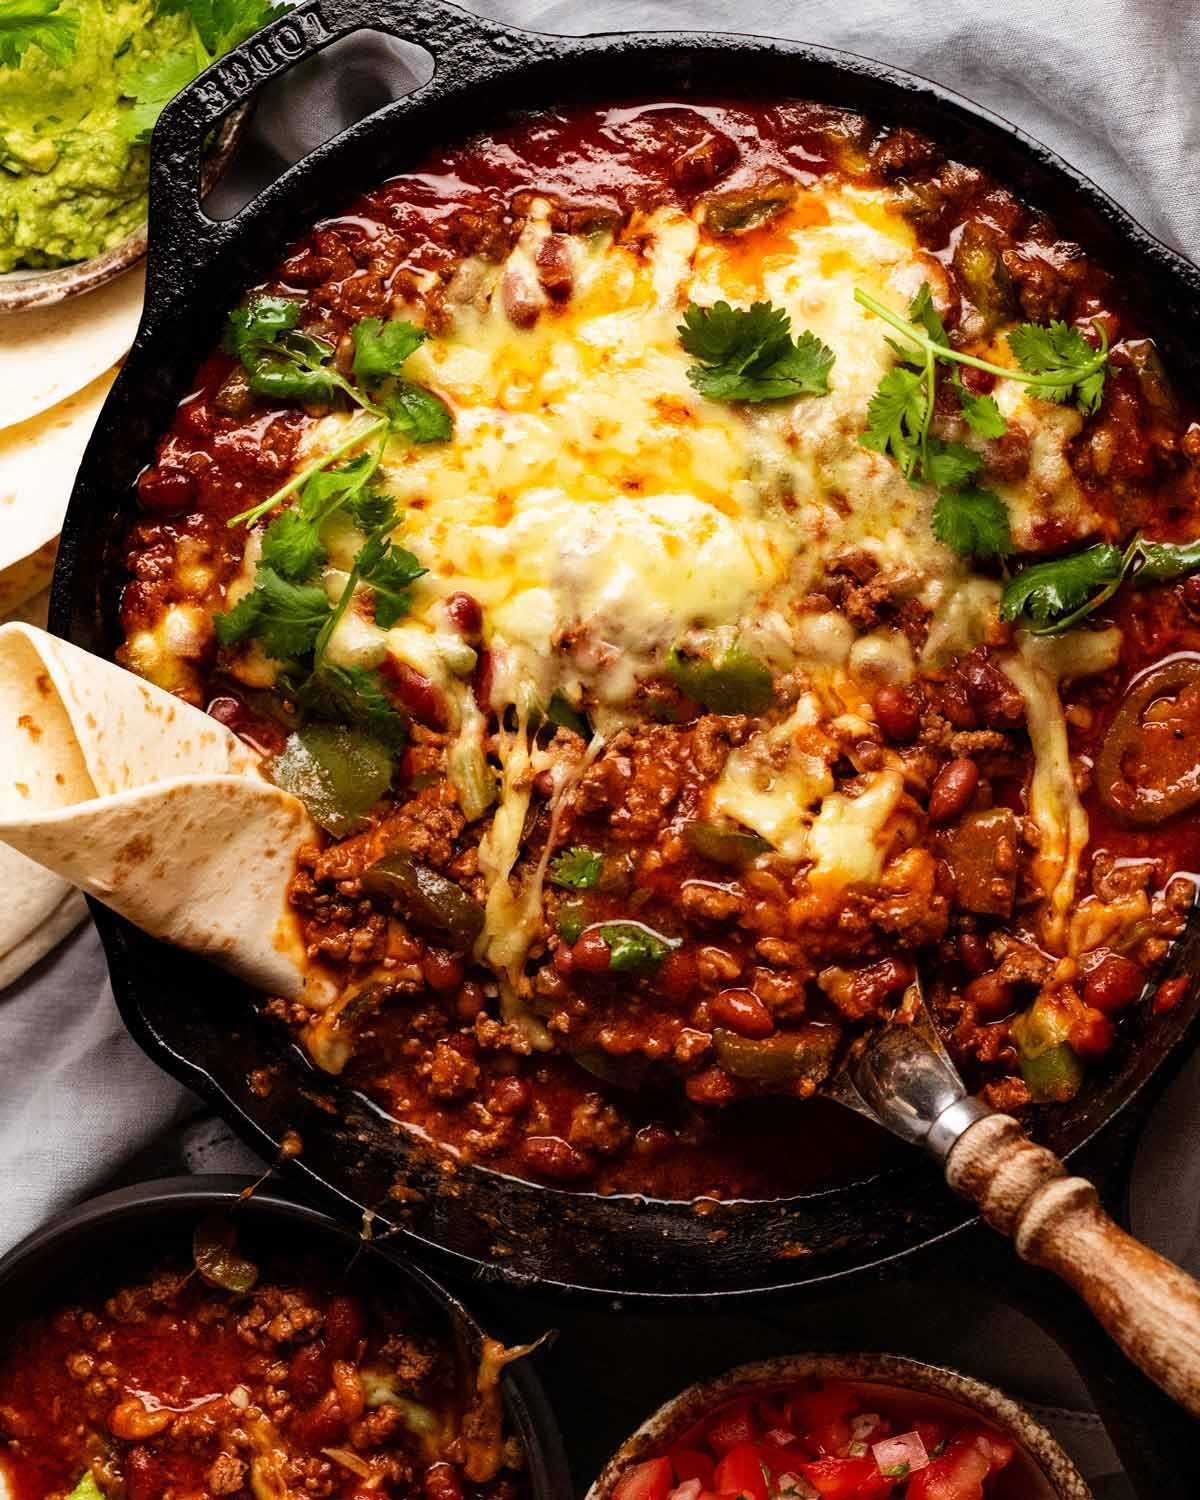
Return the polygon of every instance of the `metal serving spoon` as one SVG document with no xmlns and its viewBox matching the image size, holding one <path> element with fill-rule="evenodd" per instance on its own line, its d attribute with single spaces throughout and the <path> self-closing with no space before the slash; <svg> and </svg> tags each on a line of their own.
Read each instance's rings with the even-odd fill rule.
<svg viewBox="0 0 1200 1500">
<path fill-rule="evenodd" d="M 1200 1282 L 1126 1233 L 1104 1212 L 1093 1184 L 1071 1175 L 1053 1152 L 1030 1141 L 1017 1121 L 968 1094 L 936 1031 L 917 980 L 906 992 L 894 1018 L 858 1039 L 822 1092 L 876 1122 L 908 1143 L 922 1146 L 943 1168 L 950 1187 L 979 1206 L 983 1217 L 994 1229 L 1013 1238 L 1019 1257 L 1059 1276 L 1083 1298 L 1112 1339 L 1140 1369 L 1192 1415 L 1200 1418 Z"/>
</svg>

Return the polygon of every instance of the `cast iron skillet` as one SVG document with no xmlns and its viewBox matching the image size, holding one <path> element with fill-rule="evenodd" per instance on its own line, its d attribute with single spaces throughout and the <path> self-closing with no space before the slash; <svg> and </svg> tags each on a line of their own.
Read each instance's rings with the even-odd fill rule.
<svg viewBox="0 0 1200 1500">
<path fill-rule="evenodd" d="M 435 0 L 311 0 L 221 60 L 168 107 L 155 134 L 150 189 L 151 241 L 146 311 L 133 351 L 107 402 L 83 462 L 63 532 L 53 596 L 51 628 L 84 648 L 110 658 L 117 642 L 116 606 L 122 582 L 121 538 L 134 512 L 133 483 L 240 291 L 276 263 L 289 239 L 360 192 L 413 165 L 433 145 L 492 124 L 506 112 L 622 96 L 789 95 L 851 107 L 882 122 L 919 128 L 1054 214 L 1059 226 L 1119 272 L 1182 384 L 1200 388 L 1200 271 L 1151 237 L 1084 177 L 1006 122 L 928 82 L 861 58 L 787 41 L 716 34 L 648 34 L 558 38 L 512 30 Z M 286 1128 L 299 1131 L 305 1150 L 290 1167 L 349 1218 L 368 1206 L 413 1238 L 508 1282 L 670 1299 L 812 1284 L 886 1261 L 961 1228 L 973 1216 L 916 1157 L 852 1184 L 790 1200 L 724 1207 L 702 1216 L 686 1204 L 569 1194 L 470 1168 L 448 1173 L 362 1099 L 313 1069 L 280 1033 L 257 1019 L 245 989 L 195 959 L 157 944 L 93 902 L 119 1006 L 130 1030 L 156 1061 L 206 1097 L 254 1148 L 271 1158 Z M 341 35 L 368 25 L 425 46 L 437 61 L 432 81 L 354 126 L 297 163 L 231 222 L 213 222 L 201 210 L 196 192 L 202 143 L 214 124 L 260 83 Z M 1122 1108 L 1197 1032 L 1198 997 L 1150 1025 L 1134 1023 L 1078 1099 L 1045 1114 L 1044 1139 L 1067 1156 Z M 265 1065 L 277 1069 L 277 1084 L 265 1099 L 250 1091 L 246 1074 Z M 819 1130 L 798 1110 L 797 1149 L 819 1149 Z M 1194 930 L 1174 962 L 1186 969 L 1198 940 Z"/>
<path fill-rule="evenodd" d="M 123 1256 L 141 1266 L 146 1255 L 187 1254 L 195 1226 L 209 1213 L 231 1209 L 250 1180 L 228 1176 L 195 1176 L 162 1180 L 123 1188 L 85 1203 L 29 1236 L 0 1259 L 0 1347 L 26 1317 L 69 1299 L 73 1285 L 99 1271 L 120 1277 Z M 373 1279 L 389 1283 L 399 1295 L 423 1310 L 436 1309 L 432 1322 L 441 1329 L 466 1371 L 476 1367 L 484 1332 L 458 1300 L 418 1268 L 363 1244 L 352 1230 L 321 1213 L 262 1186 L 236 1207 L 239 1247 L 252 1258 L 270 1251 L 315 1253 L 332 1265 L 347 1265 L 359 1252 L 369 1257 L 363 1269 Z M 527 1359 L 508 1365 L 502 1381 L 508 1429 L 522 1438 L 534 1500 L 561 1500 L 570 1493 L 569 1473 L 560 1434 L 541 1384 Z"/>
</svg>

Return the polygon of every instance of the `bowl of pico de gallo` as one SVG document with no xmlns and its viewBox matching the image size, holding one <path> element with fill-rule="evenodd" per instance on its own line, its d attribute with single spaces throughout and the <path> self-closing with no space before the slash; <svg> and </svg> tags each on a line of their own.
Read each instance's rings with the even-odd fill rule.
<svg viewBox="0 0 1200 1500">
<path fill-rule="evenodd" d="M 1033 1416 L 997 1388 L 958 1372 L 893 1355 L 836 1355 L 802 1354 L 745 1365 L 715 1379 L 692 1386 L 663 1405 L 617 1450 L 593 1485 L 586 1500 L 1092 1500 L 1092 1492 L 1061 1446 Z"/>
</svg>

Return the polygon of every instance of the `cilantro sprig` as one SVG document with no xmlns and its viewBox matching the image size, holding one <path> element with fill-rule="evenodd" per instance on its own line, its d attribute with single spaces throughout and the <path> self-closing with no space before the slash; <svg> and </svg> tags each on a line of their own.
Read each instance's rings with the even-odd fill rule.
<svg viewBox="0 0 1200 1500">
<path fill-rule="evenodd" d="M 32 46 L 38 47 L 54 66 L 60 66 L 69 61 L 77 44 L 79 25 L 78 15 L 60 12 L 61 0 L 0 0 L 0 66 L 15 67 L 20 64 L 27 50 Z"/>
<path fill-rule="evenodd" d="M 1053 634 L 1068 630 L 1101 607 L 1125 584 L 1136 587 L 1173 581 L 1200 570 L 1200 541 L 1182 544 L 1153 542 L 1136 535 L 1124 550 L 1110 543 L 1097 544 L 1078 552 L 1029 565 L 1009 580 L 1001 597 L 1001 618 L 1010 622 L 1025 616 L 1032 634 Z"/>
<path fill-rule="evenodd" d="M 702 395 L 715 399 L 756 403 L 801 395 L 824 395 L 829 391 L 828 377 L 836 356 L 812 331 L 804 330 L 793 340 L 789 313 L 766 302 L 755 302 L 749 310 L 735 308 L 723 300 L 710 307 L 689 303 L 678 331 L 683 348 L 699 362 L 687 370 L 689 381 Z"/>
<path fill-rule="evenodd" d="M 869 404 L 862 446 L 891 457 L 912 485 L 929 484 L 940 492 L 932 514 L 932 528 L 938 539 L 960 553 L 977 557 L 1004 557 L 1013 551 L 1008 510 L 1001 498 L 974 481 L 984 464 L 980 454 L 965 444 L 940 440 L 932 432 L 939 367 L 965 365 L 1026 384 L 1044 398 L 1060 402 L 1073 398 L 1084 412 L 1097 409 L 1107 370 L 1107 337 L 1098 323 L 1100 349 L 1094 350 L 1078 331 L 1062 323 L 1021 325 L 1008 336 L 1018 368 L 1001 366 L 951 348 L 927 282 L 922 284 L 903 317 L 860 288 L 854 294 L 859 304 L 886 321 L 901 337 L 887 339 L 900 361 L 884 375 Z M 968 428 L 981 439 L 1002 437 L 1007 425 L 994 397 L 970 392 L 955 369 L 951 385 Z"/>
<path fill-rule="evenodd" d="M 286 11 L 286 6 L 265 0 L 157 0 L 156 10 L 159 15 L 185 14 L 189 21 L 188 36 L 181 47 L 164 55 L 156 55 L 123 76 L 122 91 L 131 106 L 123 112 L 117 127 L 126 139 L 136 144 L 148 141 L 160 114 L 171 99 L 218 58 Z M 27 8 L 31 0 L 19 0 Z"/>
<path fill-rule="evenodd" d="M 549 866 L 549 877 L 552 883 L 568 889 L 579 890 L 593 889 L 599 882 L 603 871 L 603 858 L 600 853 L 585 846 L 575 846 L 559 853 Z"/>
</svg>

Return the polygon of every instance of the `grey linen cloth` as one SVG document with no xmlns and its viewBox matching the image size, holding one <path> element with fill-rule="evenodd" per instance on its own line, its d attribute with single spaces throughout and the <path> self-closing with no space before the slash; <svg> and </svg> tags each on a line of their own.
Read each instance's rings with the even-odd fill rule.
<svg viewBox="0 0 1200 1500">
<path fill-rule="evenodd" d="M 735 6 L 712 0 L 494 0 L 473 10 L 530 29 L 569 33 L 640 29 L 717 29 L 783 35 L 853 51 L 905 67 L 954 88 L 1012 120 L 1084 170 L 1159 236 L 1194 256 L 1200 255 L 1200 204 L 1194 164 L 1200 157 L 1200 7 L 1177 0 L 1014 0 L 989 8 L 963 0 L 880 0 L 854 5 L 842 0 L 755 0 Z M 88 924 L 0 997 L 0 1180 L 5 1188 L 0 1251 L 52 1215 L 119 1176 L 125 1180 L 179 1170 L 248 1170 L 254 1159 L 185 1091 L 147 1062 L 119 1025 L 95 933 Z M 345 40 L 264 91 L 251 135 L 230 178 L 218 189 L 216 211 L 230 213 L 289 162 L 428 75 L 428 61 L 415 49 L 375 33 Z M 1038 1404 L 1105 1500 L 1132 1493 L 1065 1358 L 1032 1328 L 1009 1326 L 1013 1316 L 981 1309 L 978 1325 L 940 1328 L 938 1345 L 920 1352 L 955 1363 Z M 1152 1244 L 1200 1272 L 1200 1060 L 1175 1083 L 1144 1135 L 1131 1192 L 1135 1230 Z M 902 1337 L 903 1311 L 893 1310 L 889 1327 L 897 1347 L 919 1348 L 921 1341 Z"/>
</svg>

